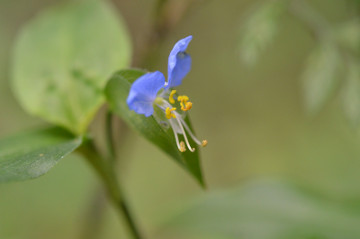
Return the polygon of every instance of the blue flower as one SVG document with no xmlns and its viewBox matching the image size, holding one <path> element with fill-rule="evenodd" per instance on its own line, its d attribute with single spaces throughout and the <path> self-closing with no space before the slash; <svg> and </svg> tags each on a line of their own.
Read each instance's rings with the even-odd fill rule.
<svg viewBox="0 0 360 239">
<path fill-rule="evenodd" d="M 166 81 L 164 75 L 159 71 L 147 73 L 140 77 L 132 84 L 127 101 L 129 108 L 139 114 L 143 114 L 147 117 L 154 115 L 154 107 L 159 107 L 173 130 L 178 149 L 182 152 L 186 151 L 186 147 L 193 152 L 194 150 L 189 143 L 186 132 L 187 132 L 194 141 L 199 145 L 206 146 L 207 140 L 199 141 L 193 134 L 184 119 L 184 113 L 180 113 L 185 112 L 192 108 L 192 103 L 187 95 L 175 96 L 176 91 L 171 88 L 181 85 L 183 79 L 189 72 L 191 68 L 191 57 L 186 52 L 188 45 L 192 39 L 192 35 L 185 38 L 178 41 L 174 46 L 168 58 L 168 80 Z M 176 104 L 176 100 L 178 101 L 181 111 L 176 111 L 177 108 L 172 106 Z M 178 135 L 183 135 L 185 141 L 179 141 Z"/>
</svg>

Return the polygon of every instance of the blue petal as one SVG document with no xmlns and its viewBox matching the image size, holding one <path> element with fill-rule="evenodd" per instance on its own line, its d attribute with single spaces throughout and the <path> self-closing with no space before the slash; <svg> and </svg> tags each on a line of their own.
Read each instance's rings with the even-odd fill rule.
<svg viewBox="0 0 360 239">
<path fill-rule="evenodd" d="M 151 116 L 154 112 L 153 103 L 156 97 L 159 90 L 164 87 L 165 79 L 164 75 L 161 72 L 158 71 L 154 72 L 145 74 L 137 79 L 132 85 L 130 89 L 129 95 L 127 99 L 127 103 L 130 109 L 134 111 L 139 114 L 143 114 L 147 117 Z"/>
<path fill-rule="evenodd" d="M 185 52 L 188 46 L 188 45 L 192 39 L 192 35 L 178 41 L 174 46 L 174 47 L 171 52 L 168 59 L 168 83 L 167 88 L 173 87 L 181 85 L 182 81 L 183 78 L 187 75 L 191 68 L 191 57 Z"/>
</svg>

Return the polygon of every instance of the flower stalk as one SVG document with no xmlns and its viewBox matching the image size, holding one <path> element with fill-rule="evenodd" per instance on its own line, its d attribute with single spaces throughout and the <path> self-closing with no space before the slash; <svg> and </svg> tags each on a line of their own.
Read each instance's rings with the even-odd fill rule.
<svg viewBox="0 0 360 239">
<path fill-rule="evenodd" d="M 139 229 L 137 227 L 134 219 L 130 212 L 130 211 L 123 194 L 119 183 L 118 182 L 112 161 L 106 160 L 102 157 L 93 143 L 93 141 L 86 141 L 79 151 L 88 161 L 93 167 L 101 179 L 107 191 L 109 197 L 112 202 L 117 210 L 120 216 L 124 217 L 128 229 L 134 239 L 142 239 Z"/>
</svg>

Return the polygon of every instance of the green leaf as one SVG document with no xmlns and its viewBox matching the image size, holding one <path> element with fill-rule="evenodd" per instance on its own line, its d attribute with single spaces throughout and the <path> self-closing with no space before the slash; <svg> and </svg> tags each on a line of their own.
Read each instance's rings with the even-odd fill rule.
<svg viewBox="0 0 360 239">
<path fill-rule="evenodd" d="M 267 1 L 255 9 L 242 26 L 241 29 L 240 52 L 240 57 L 246 64 L 250 65 L 254 64 L 257 60 L 261 52 L 265 50 L 266 47 L 268 47 L 274 38 L 278 31 L 279 26 L 282 14 L 285 12 L 288 1 L 278 0 L 272 1 Z"/>
<path fill-rule="evenodd" d="M 347 73 L 346 81 L 343 92 L 343 105 L 345 113 L 348 118 L 353 125 L 356 126 L 359 124 L 360 120 L 360 65 L 359 63 L 355 61 L 351 61 L 348 66 Z"/>
<path fill-rule="evenodd" d="M 43 12 L 25 26 L 22 30 L 15 45 L 13 71 L 13 89 L 23 108 L 32 114 L 39 116 L 52 123 L 62 126 L 79 135 L 84 133 L 97 110 L 104 102 L 103 90 L 109 77 L 117 70 L 129 65 L 131 53 L 131 48 L 128 35 L 123 23 L 113 10 L 112 6 L 105 1 L 97 0 L 79 0 L 56 6 Z"/>
<path fill-rule="evenodd" d="M 307 63 L 303 76 L 304 89 L 305 105 L 307 109 L 310 113 L 317 113 L 324 105 L 336 88 L 339 78 L 338 74 L 341 66 L 340 57 L 339 53 L 335 46 L 330 42 L 325 41 L 320 43 L 317 47 L 311 54 Z"/>
<path fill-rule="evenodd" d="M 46 173 L 60 160 L 80 146 L 82 141 L 80 138 L 76 138 L 68 132 L 59 128 L 49 128 L 25 133 L 8 138 L 0 140 L 0 182 L 18 181 L 30 179 L 38 177 Z"/>
<path fill-rule="evenodd" d="M 359 210 L 353 210 L 341 204 L 314 195 L 291 184 L 277 181 L 258 181 L 248 183 L 240 187 L 228 190 L 213 192 L 195 200 L 179 212 L 174 215 L 163 225 L 169 235 L 185 235 L 179 238 L 209 238 L 217 238 L 236 239 L 240 238 L 263 239 L 353 239 L 360 238 L 360 230 L 359 226 L 360 216 Z"/>
<path fill-rule="evenodd" d="M 158 123 L 158 121 L 152 116 L 146 117 L 129 110 L 126 100 L 128 96 L 131 85 L 136 79 L 146 72 L 143 71 L 133 69 L 129 70 L 118 71 L 111 79 L 106 87 L 105 92 L 109 104 L 112 111 L 119 116 L 132 128 L 140 133 L 151 142 L 155 144 L 174 159 L 178 163 L 195 177 L 201 185 L 204 185 L 200 164 L 198 150 L 195 143 L 191 140 L 190 143 L 197 149 L 192 153 L 189 151 L 182 153 L 177 148 L 174 136 L 174 134 L 170 128 Z M 188 116 L 185 121 L 191 126 Z"/>
<path fill-rule="evenodd" d="M 335 38 L 339 44 L 341 46 L 355 53 L 360 54 L 360 19 L 356 18 L 350 21 L 340 24 L 335 28 L 334 33 Z"/>
</svg>

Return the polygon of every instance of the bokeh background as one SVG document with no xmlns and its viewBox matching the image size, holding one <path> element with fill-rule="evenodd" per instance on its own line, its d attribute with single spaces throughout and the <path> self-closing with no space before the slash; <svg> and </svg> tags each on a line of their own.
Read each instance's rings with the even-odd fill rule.
<svg viewBox="0 0 360 239">
<path fill-rule="evenodd" d="M 285 14 L 282 18 L 278 33 L 259 56 L 257 62 L 250 67 L 242 61 L 241 52 L 242 27 L 258 5 L 266 1 L 236 0 L 204 0 L 189 11 L 170 33 L 158 50 L 157 60 L 145 67 L 166 72 L 168 55 L 175 41 L 192 33 L 194 37 L 188 50 L 193 60 L 192 70 L 179 90 L 190 96 L 195 105 L 191 115 L 198 136 L 206 138 L 210 144 L 201 151 L 203 169 L 208 186 L 206 192 L 183 170 L 158 149 L 133 132 L 128 135 L 118 167 L 118 171 L 134 213 L 147 238 L 255 238 L 305 238 L 309 239 L 338 238 L 360 238 L 360 140 L 357 127 L 349 123 L 342 108 L 341 98 L 335 93 L 316 114 L 308 114 L 304 105 L 303 86 L 301 79 L 308 57 L 318 43 L 308 28 L 298 19 L 290 14 Z M 80 156 L 72 155 L 63 160 L 46 175 L 31 181 L 0 185 L 0 239 L 75 238 L 90 238 L 97 235 L 101 238 L 127 238 L 126 230 L 112 207 L 105 202 L 103 196 L 98 196 L 100 183 L 92 170 Z M 42 10 L 59 2 L 54 0 L 0 0 L 0 136 L 2 137 L 36 126 L 42 126 L 44 122 L 25 113 L 14 98 L 10 85 L 10 74 L 13 44 L 19 30 L 26 22 Z M 114 6 L 123 17 L 131 34 L 135 55 L 143 42 L 143 38 L 149 27 L 155 4 L 154 0 L 112 0 Z M 343 0 L 314 0 L 307 2 L 332 25 L 349 20 L 354 8 Z M 95 217 L 96 233 L 86 236 L 87 226 Z M 105 205 L 103 212 L 93 214 L 94 196 L 98 206 Z"/>
</svg>

